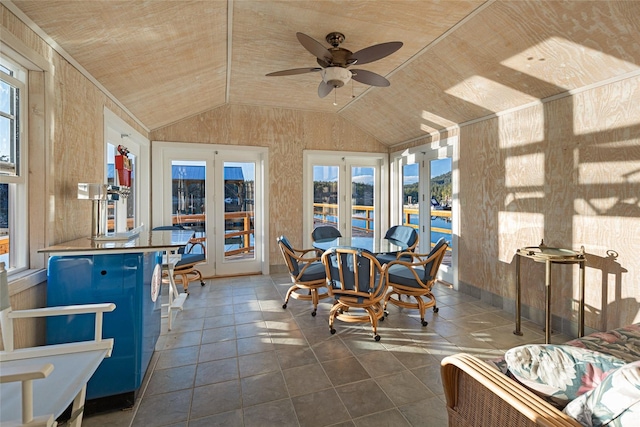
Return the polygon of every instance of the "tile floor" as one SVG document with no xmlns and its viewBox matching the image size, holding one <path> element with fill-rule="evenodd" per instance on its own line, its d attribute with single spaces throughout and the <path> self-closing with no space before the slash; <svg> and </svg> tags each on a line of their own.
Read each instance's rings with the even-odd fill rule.
<svg viewBox="0 0 640 427">
<path fill-rule="evenodd" d="M 178 312 L 171 331 L 167 331 L 166 319 L 139 397 L 131 409 L 87 416 L 82 424 L 86 427 L 131 426 L 151 427 L 156 426 L 195 427 L 206 426 L 447 426 L 447 420 L 439 363 L 444 356 L 459 352 L 471 353 L 485 359 L 498 357 L 509 347 L 529 342 L 544 342 L 541 328 L 523 319 L 523 337 L 514 336 L 512 315 L 440 284 L 435 285 L 434 290 L 440 309 L 437 314 L 427 310 L 428 327 L 420 325 L 417 311 L 399 309 L 389 304 L 390 314 L 378 330 L 382 341 L 374 342 L 368 325 L 335 323 L 336 335 L 330 335 L 327 317 L 331 302 L 323 300 L 316 317 L 311 317 L 312 305 L 306 301 L 290 300 L 287 310 L 282 309 L 283 297 L 290 284 L 288 274 L 208 280 L 204 288 L 193 284 L 182 312 Z M 553 342 L 564 342 L 569 337 L 555 336 Z"/>
</svg>

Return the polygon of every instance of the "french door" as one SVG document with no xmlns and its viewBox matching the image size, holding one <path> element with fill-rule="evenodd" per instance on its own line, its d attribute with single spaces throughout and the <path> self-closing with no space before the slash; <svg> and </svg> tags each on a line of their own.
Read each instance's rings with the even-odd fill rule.
<svg viewBox="0 0 640 427">
<path fill-rule="evenodd" d="M 267 200 L 264 189 L 268 163 L 266 149 L 253 147 L 235 147 L 231 151 L 228 146 L 219 146 L 200 144 L 154 142 L 152 147 L 153 165 L 153 226 L 170 225 L 181 225 L 193 230 L 197 237 L 206 237 L 204 247 L 194 249 L 206 251 L 206 262 L 198 266 L 203 276 L 208 277 L 230 275 L 268 273 L 268 252 L 264 248 L 267 231 Z"/>
<path fill-rule="evenodd" d="M 345 153 L 329 154 L 317 151 L 304 151 L 304 201 L 303 214 L 305 219 L 303 228 L 305 248 L 312 244 L 310 234 L 318 225 L 330 225 L 338 228 L 343 236 L 353 239 L 380 239 L 384 224 L 388 223 L 388 214 L 381 206 L 387 206 L 387 171 L 386 154 Z"/>
<path fill-rule="evenodd" d="M 417 251 L 421 253 L 428 253 L 441 237 L 449 242 L 449 248 L 441 266 L 439 274 L 440 279 L 457 286 L 456 262 L 457 256 L 457 183 L 453 169 L 455 141 L 444 141 L 449 143 L 435 149 L 425 146 L 403 151 L 393 155 L 391 178 L 392 191 L 391 192 L 392 201 L 391 224 L 402 224 L 411 226 L 417 229 L 419 234 L 419 247 Z"/>
</svg>

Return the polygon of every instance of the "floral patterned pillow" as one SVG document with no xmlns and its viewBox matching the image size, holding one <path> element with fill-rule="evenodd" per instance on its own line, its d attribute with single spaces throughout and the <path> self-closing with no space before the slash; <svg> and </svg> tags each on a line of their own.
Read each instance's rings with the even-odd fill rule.
<svg viewBox="0 0 640 427">
<path fill-rule="evenodd" d="M 637 425 L 640 418 L 640 360 L 626 365 L 613 371 L 594 389 L 580 396 L 571 402 L 565 407 L 564 412 L 578 421 L 585 426 L 608 426 L 617 427 Z"/>
<path fill-rule="evenodd" d="M 526 345 L 513 348 L 506 352 L 505 359 L 510 372 L 523 385 L 561 408 L 570 401 L 599 385 L 608 372 L 624 365 L 625 361 L 616 357 L 585 349 L 566 345 L 541 344 L 537 345 Z"/>
</svg>

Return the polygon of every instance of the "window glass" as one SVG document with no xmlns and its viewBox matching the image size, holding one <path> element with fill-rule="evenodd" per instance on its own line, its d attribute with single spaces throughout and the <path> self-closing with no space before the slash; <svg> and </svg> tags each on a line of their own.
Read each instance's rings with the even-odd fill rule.
<svg viewBox="0 0 640 427">
<path fill-rule="evenodd" d="M 27 196 L 26 176 L 19 176 L 26 165 L 22 164 L 26 159 L 21 159 L 20 154 L 21 134 L 21 105 L 25 96 L 26 70 L 3 57 L 0 57 L 0 262 L 4 262 L 10 274 L 14 271 L 27 268 L 27 211 L 26 206 Z M 15 76 L 20 76 L 22 80 L 18 80 Z"/>
<path fill-rule="evenodd" d="M 334 226 L 339 229 L 338 220 L 338 182 L 339 166 L 316 166 L 313 166 L 313 185 L 314 191 L 313 206 L 314 230 L 317 226 L 326 225 Z"/>
<path fill-rule="evenodd" d="M 20 90 L 6 78 L 0 79 L 0 173 L 7 175 L 16 175 L 19 173 L 18 164 L 18 130 L 19 110 L 18 110 Z M 5 77 L 1 73 L 0 76 Z"/>
</svg>

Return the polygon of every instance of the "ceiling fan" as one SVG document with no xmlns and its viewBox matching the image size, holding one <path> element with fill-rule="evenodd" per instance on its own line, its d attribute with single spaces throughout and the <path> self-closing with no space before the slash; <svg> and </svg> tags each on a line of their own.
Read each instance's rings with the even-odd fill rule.
<svg viewBox="0 0 640 427">
<path fill-rule="evenodd" d="M 341 87 L 352 79 L 361 83 L 379 87 L 386 87 L 391 84 L 386 78 L 373 72 L 361 69 L 347 69 L 352 65 L 362 65 L 379 60 L 395 52 L 403 46 L 403 42 L 389 42 L 375 45 L 365 48 L 354 53 L 339 46 L 345 40 L 345 36 L 339 32 L 333 32 L 328 34 L 325 39 L 333 47 L 327 48 L 311 37 L 298 31 L 296 35 L 302 46 L 315 56 L 320 67 L 290 69 L 266 74 L 266 76 L 284 76 L 300 74 L 311 72 L 320 72 L 322 77 L 318 90 L 319 97 L 324 98 L 335 88 Z"/>
</svg>

